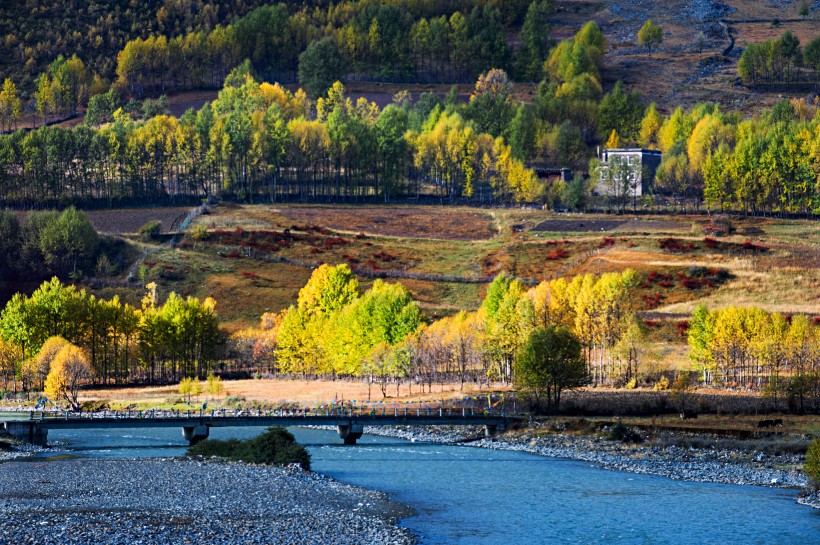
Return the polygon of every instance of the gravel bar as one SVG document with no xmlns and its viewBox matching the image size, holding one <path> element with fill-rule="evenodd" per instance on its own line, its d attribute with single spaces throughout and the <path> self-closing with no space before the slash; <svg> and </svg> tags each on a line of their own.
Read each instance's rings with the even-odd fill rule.
<svg viewBox="0 0 820 545">
<path fill-rule="evenodd" d="M 326 476 L 297 469 L 203 460 L 167 458 L 159 459 L 32 461 L 8 461 L 0 464 L 0 542 L 23 544 L 177 544 L 206 543 L 210 544 L 343 545 L 375 544 L 406 545 L 417 542 L 408 530 L 395 526 L 396 518 L 412 515 L 408 508 L 387 500 L 383 494 L 340 483 Z"/>
</svg>

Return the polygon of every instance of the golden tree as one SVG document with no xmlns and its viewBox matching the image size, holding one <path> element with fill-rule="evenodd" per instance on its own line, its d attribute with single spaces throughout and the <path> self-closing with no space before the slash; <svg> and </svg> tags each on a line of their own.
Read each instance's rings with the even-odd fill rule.
<svg viewBox="0 0 820 545">
<path fill-rule="evenodd" d="M 85 353 L 79 348 L 72 344 L 66 344 L 56 355 L 51 363 L 51 369 L 45 381 L 44 392 L 51 400 L 65 399 L 73 409 L 78 407 L 78 394 L 80 384 L 91 377 L 92 370 Z"/>
</svg>

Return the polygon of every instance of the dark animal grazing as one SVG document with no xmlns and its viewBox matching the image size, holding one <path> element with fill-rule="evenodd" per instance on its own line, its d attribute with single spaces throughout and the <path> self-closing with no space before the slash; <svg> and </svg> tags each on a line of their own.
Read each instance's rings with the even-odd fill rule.
<svg viewBox="0 0 820 545">
<path fill-rule="evenodd" d="M 778 426 L 782 427 L 783 423 L 783 419 L 777 418 L 779 419 L 768 419 L 760 420 L 757 425 L 758 428 L 768 428 Z"/>
<path fill-rule="evenodd" d="M 691 411 L 685 410 L 681 413 L 680 414 L 680 418 L 685 420 L 686 419 L 697 419 L 698 415 L 699 414 L 695 411 Z"/>
</svg>

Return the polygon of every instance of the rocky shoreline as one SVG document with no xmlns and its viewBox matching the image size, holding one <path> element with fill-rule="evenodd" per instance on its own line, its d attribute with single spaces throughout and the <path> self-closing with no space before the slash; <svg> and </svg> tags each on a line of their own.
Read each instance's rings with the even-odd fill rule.
<svg viewBox="0 0 820 545">
<path fill-rule="evenodd" d="M 65 544 L 69 545 L 94 543 L 172 545 L 188 543 L 231 544 L 317 544 L 363 545 L 368 544 L 407 545 L 417 542 L 409 531 L 395 526 L 396 518 L 410 516 L 409 509 L 388 500 L 383 494 L 344 484 L 319 474 L 288 468 L 174 458 L 160 459 L 33 461 L 7 461 L 0 466 L 0 533 L 9 543 Z"/>
<path fill-rule="evenodd" d="M 802 464 L 802 455 L 770 455 L 760 452 L 747 452 L 734 449 L 705 448 L 701 449 L 647 444 L 634 444 L 608 440 L 599 436 L 553 433 L 543 434 L 532 428 L 509 433 L 493 440 L 483 438 L 483 430 L 441 426 L 424 428 L 400 427 L 367 428 L 366 433 L 418 441 L 445 443 L 500 450 L 520 451 L 544 456 L 590 462 L 607 469 L 662 476 L 676 480 L 803 489 L 809 484 L 806 475 L 796 467 Z M 820 510 L 820 495 L 816 493 L 797 498 L 797 502 Z"/>
</svg>

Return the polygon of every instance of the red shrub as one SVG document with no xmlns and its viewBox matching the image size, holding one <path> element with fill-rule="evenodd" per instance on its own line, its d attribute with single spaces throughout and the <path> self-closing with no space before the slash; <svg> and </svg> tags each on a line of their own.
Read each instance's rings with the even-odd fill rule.
<svg viewBox="0 0 820 545">
<path fill-rule="evenodd" d="M 660 239 L 659 244 L 660 248 L 675 253 L 685 253 L 693 250 L 696 248 L 695 244 L 677 239 L 673 238 Z"/>
<path fill-rule="evenodd" d="M 676 323 L 676 328 L 681 336 L 685 336 L 687 334 L 689 327 L 689 323 L 687 320 L 683 320 Z"/>
<path fill-rule="evenodd" d="M 601 249 L 613 246 L 615 245 L 615 239 L 612 237 L 604 237 L 599 243 L 597 246 L 598 249 Z"/>
<path fill-rule="evenodd" d="M 652 309 L 650 308 L 655 308 L 659 306 L 664 297 L 661 293 L 656 293 L 654 294 L 645 294 L 641 296 L 641 297 L 647 308 Z"/>
<path fill-rule="evenodd" d="M 682 286 L 686 288 L 692 290 L 701 288 L 701 281 L 696 278 L 685 278 L 680 281 Z"/>
<path fill-rule="evenodd" d="M 313 247 L 315 248 L 311 248 L 310 253 L 310 254 L 314 255 L 323 253 L 323 251 L 321 249 L 317 248 Z"/>
<path fill-rule="evenodd" d="M 706 247 L 710 249 L 716 249 L 718 246 L 718 242 L 716 239 L 709 237 L 704 237 L 703 241 Z"/>
<path fill-rule="evenodd" d="M 548 260 L 556 260 L 568 258 L 570 254 L 566 249 L 562 248 L 557 249 L 550 252 L 546 256 Z"/>
<path fill-rule="evenodd" d="M 397 260 L 397 256 L 390 254 L 383 250 L 377 251 L 379 252 L 374 253 L 374 257 L 379 260 L 385 262 L 389 262 Z"/>
<path fill-rule="evenodd" d="M 233 250 L 222 256 L 228 258 L 239 258 L 240 254 L 238 250 Z"/>
</svg>

